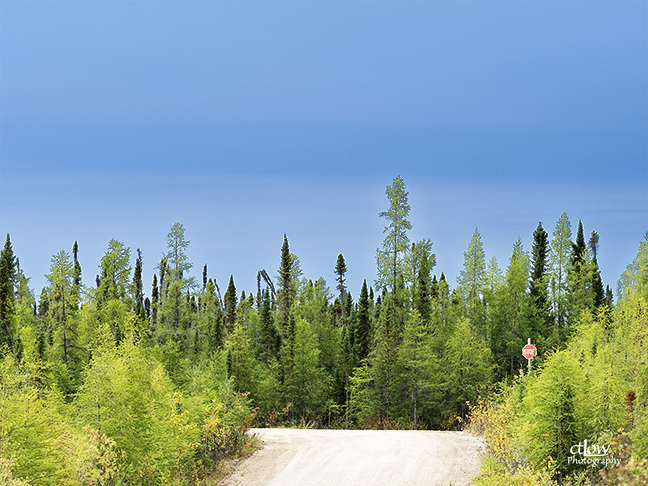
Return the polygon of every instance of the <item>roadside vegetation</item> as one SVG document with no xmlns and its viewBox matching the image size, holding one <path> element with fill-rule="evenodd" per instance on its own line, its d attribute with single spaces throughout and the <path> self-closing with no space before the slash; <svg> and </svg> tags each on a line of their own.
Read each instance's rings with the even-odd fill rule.
<svg viewBox="0 0 648 486">
<path fill-rule="evenodd" d="M 587 239 L 580 221 L 574 242 L 569 217 L 561 214 L 551 237 L 539 223 L 529 250 L 516 240 L 505 268 L 484 253 L 480 232 L 476 229 L 464 254 L 464 264 L 455 288 L 437 271 L 432 240 L 409 241 L 409 204 L 404 182 L 399 175 L 386 190 L 385 238 L 376 252 L 377 279 L 363 284 L 355 297 L 346 284 L 347 263 L 341 253 L 330 265 L 334 284 L 304 276 L 298 256 L 291 252 L 287 235 L 277 244 L 277 271 L 258 270 L 256 289 L 237 290 L 233 274 L 220 282 L 203 265 L 201 278 L 194 276 L 183 225 L 176 221 L 167 235 L 167 249 L 150 276 L 144 276 L 143 255 L 111 239 L 96 273 L 84 278 L 78 242 L 52 256 L 47 286 L 37 294 L 28 284 L 8 235 L 0 258 L 0 483 L 11 485 L 75 484 L 80 485 L 209 485 L 225 461 L 256 447 L 245 433 L 251 425 L 342 428 L 463 429 L 466 424 L 485 437 L 490 448 L 477 484 L 628 484 L 648 474 L 646 337 L 648 290 L 648 239 L 620 279 L 616 297 L 602 282 L 597 262 L 599 234 L 592 230 Z M 609 448 L 608 456 L 621 459 L 619 467 L 586 467 L 570 462 L 572 447 L 584 441 Z M 538 349 L 530 376 L 521 349 L 530 340 Z"/>
<path fill-rule="evenodd" d="M 648 239 L 641 243 L 638 255 L 621 277 L 618 303 L 614 306 L 603 306 L 597 309 L 584 308 L 569 330 L 568 342 L 546 354 L 541 366 L 528 376 L 523 369 L 515 379 L 500 383 L 498 391 L 471 407 L 471 430 L 486 439 L 489 453 L 482 465 L 482 474 L 476 481 L 478 485 L 544 485 L 548 484 L 609 485 L 648 484 L 648 451 L 646 410 L 648 406 L 647 336 L 648 332 Z"/>
</svg>

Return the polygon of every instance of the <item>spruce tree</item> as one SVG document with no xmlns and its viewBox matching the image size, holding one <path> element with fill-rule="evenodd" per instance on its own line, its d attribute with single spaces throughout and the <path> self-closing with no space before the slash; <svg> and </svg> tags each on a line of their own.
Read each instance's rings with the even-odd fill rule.
<svg viewBox="0 0 648 486">
<path fill-rule="evenodd" d="M 160 298 L 160 304 L 164 301 L 166 297 L 166 288 L 168 287 L 166 279 L 167 271 L 167 261 L 166 257 L 163 257 L 160 262 L 158 267 L 160 276 L 159 280 Z"/>
<path fill-rule="evenodd" d="M 151 297 L 151 325 L 154 330 L 157 325 L 157 318 L 159 303 L 159 294 L 157 278 L 157 274 L 153 274 L 153 279 Z"/>
<path fill-rule="evenodd" d="M 224 295 L 224 301 L 226 316 L 226 323 L 227 333 L 230 334 L 233 332 L 236 319 L 237 297 L 236 292 L 236 288 L 234 282 L 233 275 L 231 275 L 229 282 L 228 287 Z"/>
<path fill-rule="evenodd" d="M 607 305 L 611 310 L 613 306 L 613 293 L 609 285 L 606 286 L 605 301 L 605 305 Z"/>
<path fill-rule="evenodd" d="M 15 308 L 15 284 L 17 275 L 16 266 L 16 258 L 13 252 L 9 234 L 7 234 L 6 241 L 4 246 L 0 253 L 0 347 L 7 344 L 9 351 L 13 352 L 15 338 L 13 329 L 12 318 Z"/>
<path fill-rule="evenodd" d="M 367 288 L 366 278 L 361 289 L 358 305 L 358 309 L 356 333 L 356 341 L 358 348 L 358 356 L 359 360 L 367 358 L 370 350 L 371 331 L 370 314 L 370 303 Z"/>
<path fill-rule="evenodd" d="M 429 263 L 426 253 L 422 257 L 417 277 L 417 283 L 414 298 L 414 307 L 418 312 L 422 321 L 425 325 L 429 324 L 431 316 L 431 297 L 430 292 Z"/>
<path fill-rule="evenodd" d="M 386 296 L 384 304 L 385 308 L 381 311 L 379 325 L 376 331 L 375 342 L 370 361 L 375 384 L 379 396 L 382 403 L 380 407 L 383 424 L 385 429 L 388 430 L 390 426 L 390 404 L 393 375 L 393 368 L 395 363 L 396 349 L 392 315 L 393 300 L 389 294 Z"/>
<path fill-rule="evenodd" d="M 137 250 L 137 256 L 133 278 L 133 310 L 136 316 L 143 320 L 146 318 L 143 300 L 143 292 L 142 269 L 142 256 L 139 247 Z"/>
<path fill-rule="evenodd" d="M 344 277 L 347 269 L 343 255 L 340 253 L 338 256 L 336 265 L 335 270 L 335 274 L 337 275 L 336 280 L 338 283 L 337 288 L 340 293 L 340 301 L 345 303 L 345 293 L 346 289 Z M 342 308 L 342 317 L 344 317 L 344 305 Z"/>
<path fill-rule="evenodd" d="M 543 228 L 540 222 L 533 234 L 534 239 L 532 248 L 531 275 L 530 287 L 529 289 L 531 298 L 543 327 L 543 334 L 550 323 L 549 307 L 547 291 L 547 272 L 548 240 L 548 234 Z"/>
<path fill-rule="evenodd" d="M 581 315 L 582 311 L 593 306 L 594 299 L 594 295 L 592 291 L 592 269 L 588 253 L 588 248 L 585 242 L 582 221 L 579 221 L 577 233 L 576 242 L 572 244 L 572 253 L 568 270 L 567 280 L 568 280 L 570 300 L 569 307 L 568 323 L 572 325 L 576 322 Z"/>
<path fill-rule="evenodd" d="M 594 307 L 598 308 L 605 304 L 606 297 L 597 260 L 599 237 L 598 233 L 596 231 L 592 231 L 589 243 L 590 250 L 592 255 L 592 281 L 593 303 Z"/>
<path fill-rule="evenodd" d="M 270 363 L 271 358 L 276 357 L 277 341 L 277 334 L 272 311 L 271 306 L 269 290 L 266 288 L 264 292 L 260 311 L 261 327 L 261 354 L 266 365 Z"/>
<path fill-rule="evenodd" d="M 281 250 L 281 262 L 279 270 L 279 297 L 278 295 L 279 305 L 278 314 L 279 326 L 283 337 L 286 336 L 290 312 L 294 300 L 293 277 L 293 266 L 294 262 L 290 251 L 286 234 L 285 233 Z"/>
<path fill-rule="evenodd" d="M 82 273 L 80 264 L 78 258 L 78 243 L 79 242 L 75 241 L 73 247 L 74 268 L 73 271 L 73 285 L 80 286 L 81 282 L 81 273 Z"/>
<path fill-rule="evenodd" d="M 79 307 L 80 295 L 81 278 L 82 270 L 78 258 L 78 244 L 75 240 L 73 247 L 73 256 L 74 260 L 73 275 L 73 286 L 72 293 L 71 304 L 76 310 Z"/>
</svg>

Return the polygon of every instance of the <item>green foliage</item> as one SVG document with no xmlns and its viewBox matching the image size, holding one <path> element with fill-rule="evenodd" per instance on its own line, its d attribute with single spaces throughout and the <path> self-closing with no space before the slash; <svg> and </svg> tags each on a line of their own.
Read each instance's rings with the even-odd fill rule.
<svg viewBox="0 0 648 486">
<path fill-rule="evenodd" d="M 543 228 L 540 222 L 533 234 L 534 238 L 531 255 L 531 279 L 529 289 L 529 293 L 534 310 L 534 317 L 537 319 L 533 326 L 534 334 L 546 336 L 550 325 L 550 319 L 548 295 L 548 275 L 547 271 L 548 265 L 548 234 Z"/>
<path fill-rule="evenodd" d="M 491 352 L 484 342 L 475 334 L 469 321 L 465 318 L 460 318 L 447 344 L 447 352 L 445 366 L 445 370 L 448 382 L 449 402 L 452 411 L 463 427 L 465 423 L 468 412 L 467 404 L 476 402 L 479 396 L 489 391 L 492 379 L 493 362 Z"/>
<path fill-rule="evenodd" d="M 254 396 L 256 393 L 256 384 L 254 380 L 254 370 L 255 362 L 250 341 L 242 327 L 237 323 L 232 334 L 228 338 L 226 345 L 231 357 L 231 368 L 229 376 L 231 378 L 234 389 L 239 392 L 249 392 Z"/>
<path fill-rule="evenodd" d="M 16 466 L 15 476 L 20 479 L 28 479 L 30 484 L 36 485 L 57 484 L 64 484 L 73 473 L 62 449 L 63 443 L 62 439 L 66 431 L 66 425 L 59 412 L 61 406 L 60 397 L 53 393 L 44 393 L 37 387 L 36 376 L 31 376 L 28 369 L 17 366 L 12 356 L 6 356 L 0 363 L 1 392 L 0 397 L 0 457 L 12 459 Z"/>
<path fill-rule="evenodd" d="M 380 411 L 379 401 L 380 397 L 376 390 L 374 382 L 374 377 L 368 361 L 365 359 L 350 378 L 350 398 L 348 406 L 348 414 L 357 424 L 361 428 L 376 428 L 376 420 Z"/>
<path fill-rule="evenodd" d="M 12 315 L 14 311 L 15 299 L 15 287 L 17 276 L 17 267 L 16 258 L 13 252 L 9 234 L 7 234 L 5 245 L 0 252 L 0 348 L 5 347 L 16 354 L 15 343 L 15 332 L 14 325 L 12 321 Z"/>
<path fill-rule="evenodd" d="M 345 261 L 343 255 L 340 253 L 338 256 L 335 268 L 335 272 L 337 276 L 336 281 L 337 279 L 338 284 L 337 288 L 340 293 L 340 300 L 343 301 L 345 300 L 345 295 L 346 289 L 344 276 L 345 276 L 347 269 Z"/>
<path fill-rule="evenodd" d="M 393 302 L 390 295 L 385 299 L 385 307 L 381 315 L 378 327 L 376 331 L 374 347 L 370 355 L 370 362 L 373 379 L 373 383 L 376 388 L 376 396 L 381 398 L 376 408 L 380 413 L 383 426 L 386 430 L 390 428 L 390 399 L 392 399 L 392 390 L 394 386 L 393 379 L 393 374 L 396 356 L 396 349 L 395 336 L 392 316 Z"/>
<path fill-rule="evenodd" d="M 186 252 L 189 245 L 190 241 L 185 239 L 185 230 L 183 225 L 179 222 L 175 222 L 167 235 L 167 246 L 168 250 L 164 257 L 168 271 L 168 277 L 171 282 L 180 281 L 180 290 L 185 291 L 195 286 L 195 277 L 189 277 L 188 273 L 194 265 L 188 259 Z"/>
<path fill-rule="evenodd" d="M 237 301 L 236 288 L 234 282 L 233 276 L 231 274 L 229 282 L 228 287 L 224 295 L 224 301 L 226 317 L 226 329 L 228 333 L 233 332 L 234 326 L 236 319 Z"/>
<path fill-rule="evenodd" d="M 598 237 L 594 232 L 587 248 L 580 227 L 573 247 L 568 218 L 561 215 L 550 245 L 541 224 L 536 228 L 530 259 L 518 239 L 504 276 L 493 257 L 487 264 L 479 231 L 474 232 L 456 289 L 451 288 L 442 272 L 438 281 L 430 272 L 436 261 L 429 238 L 409 245 L 409 203 L 401 176 L 386 190 L 391 208 L 380 215 L 388 220 L 382 249 L 378 250 L 378 297 L 364 282 L 356 305 L 345 285 L 346 262 L 340 253 L 336 266 L 338 299 L 323 279 L 303 279 L 299 259 L 290 252 L 286 235 L 282 246 L 277 298 L 266 271 L 259 272 L 256 298 L 243 291 L 239 300 L 232 275 L 225 296 L 203 268 L 203 288 L 195 289 L 183 226 L 176 222 L 167 238 L 168 248 L 153 279 L 152 299 L 144 298 L 141 253 L 130 282 L 130 249 L 113 239 L 101 261 L 97 289 L 82 286 L 77 242 L 73 261 L 64 250 L 55 255 L 38 307 L 27 278 L 19 270 L 8 238 L 0 258 L 0 293 L 2 309 L 0 380 L 0 477 L 8 484 L 198 484 L 219 461 L 248 447 L 245 431 L 252 421 L 261 426 L 294 425 L 373 428 L 463 428 L 470 403 L 473 429 L 485 434 L 490 448 L 478 484 L 579 484 L 587 474 L 566 461 L 569 449 L 580 441 L 627 444 L 628 469 L 616 476 L 619 484 L 627 474 L 641 475 L 648 452 L 648 374 L 645 364 L 648 353 L 648 233 L 636 258 L 621 277 L 619 299 L 615 306 L 609 291 L 602 301 L 596 254 Z M 520 352 L 529 337 L 538 348 L 531 375 L 517 375 L 527 365 Z M 500 392 L 483 403 L 498 378 Z M 269 286 L 261 293 L 261 274 Z"/>
<path fill-rule="evenodd" d="M 319 366 L 319 357 L 320 351 L 318 347 L 317 337 L 310 324 L 303 319 L 299 319 L 295 324 L 294 349 L 292 386 L 294 390 L 294 405 L 296 413 L 305 421 L 310 416 L 316 416 L 323 411 L 328 385 L 328 381 L 323 371 Z"/>
<path fill-rule="evenodd" d="M 633 289 L 648 302 L 648 232 L 645 233 L 644 239 L 640 244 L 639 250 L 633 262 L 629 264 L 619 279 L 617 287 L 617 299 L 622 298 L 626 292 Z"/>
<path fill-rule="evenodd" d="M 406 232 L 413 227 L 408 219 L 410 208 L 408 201 L 408 196 L 403 179 L 398 175 L 393 181 L 392 185 L 387 187 L 386 192 L 389 202 L 389 210 L 380 212 L 379 217 L 385 218 L 388 222 L 383 231 L 386 235 L 383 241 L 382 249 L 376 249 L 377 271 L 376 287 L 381 288 L 389 286 L 393 291 L 396 286 L 397 276 L 403 274 L 404 268 L 404 261 L 403 256 L 409 249 L 409 239 Z"/>
<path fill-rule="evenodd" d="M 132 285 L 133 307 L 133 311 L 141 320 L 145 320 L 144 299 L 142 273 L 142 258 L 140 249 L 138 247 L 137 256 Z"/>
<path fill-rule="evenodd" d="M 563 478 L 575 470 L 575 466 L 568 462 L 570 448 L 582 438 L 582 421 L 578 420 L 582 411 L 578 410 L 577 387 L 582 375 L 577 362 L 571 353 L 563 350 L 555 353 L 546 360 L 543 371 L 536 380 L 529 384 L 528 392 L 523 402 L 523 417 L 520 431 L 531 465 L 555 468 L 556 478 Z"/>
<path fill-rule="evenodd" d="M 486 332 L 482 312 L 482 308 L 480 299 L 484 283 L 486 264 L 481 235 L 476 228 L 466 253 L 464 251 L 464 260 L 463 267 L 457 280 L 458 286 L 463 298 L 467 316 L 483 338 Z"/>
<path fill-rule="evenodd" d="M 552 311 L 554 318 L 554 324 L 556 328 L 561 329 L 566 326 L 567 312 L 567 270 L 571 255 L 571 225 L 567 214 L 563 213 L 556 224 L 553 234 L 553 238 L 550 244 L 550 255 L 551 277 L 550 289 L 551 293 Z"/>
<path fill-rule="evenodd" d="M 408 413 L 402 415 L 411 416 L 414 431 L 417 429 L 419 414 L 421 409 L 440 398 L 440 384 L 434 383 L 433 376 L 439 372 L 439 363 L 432 351 L 427 327 L 421 315 L 414 308 L 406 322 L 403 335 L 403 341 L 398 349 L 395 368 L 395 381 L 403 394 L 402 405 L 409 405 Z"/>
<path fill-rule="evenodd" d="M 356 334 L 355 338 L 358 348 L 358 356 L 359 360 L 367 358 L 369 354 L 371 342 L 371 327 L 370 302 L 367 290 L 366 280 L 364 280 L 359 299 L 356 330 Z"/>
<path fill-rule="evenodd" d="M 101 272 L 100 281 L 101 283 L 98 290 L 98 297 L 100 302 L 106 302 L 112 300 L 123 300 L 127 297 L 128 293 L 131 268 L 129 263 L 130 259 L 130 248 L 124 246 L 124 244 L 112 238 L 109 243 L 108 248 L 102 258 L 100 266 Z"/>
</svg>

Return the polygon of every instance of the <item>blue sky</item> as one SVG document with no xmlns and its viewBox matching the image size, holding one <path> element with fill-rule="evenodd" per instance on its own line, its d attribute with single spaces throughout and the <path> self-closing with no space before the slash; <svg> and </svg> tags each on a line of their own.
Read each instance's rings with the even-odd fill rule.
<svg viewBox="0 0 648 486">
<path fill-rule="evenodd" d="M 0 6 L 0 232 L 10 234 L 23 269 L 39 292 L 52 255 L 78 240 L 85 282 L 92 284 L 100 258 L 112 237 L 142 251 L 148 281 L 165 248 L 165 236 L 175 220 L 184 224 L 197 276 L 204 263 L 222 286 L 233 273 L 239 289 L 254 290 L 259 268 L 275 276 L 284 231 L 308 278 L 324 277 L 331 285 L 337 253 L 346 255 L 350 291 L 357 296 L 363 278 L 374 281 L 376 248 L 381 245 L 384 222 L 377 216 L 388 204 L 383 190 L 400 173 L 410 192 L 412 239 L 432 238 L 437 259 L 436 273 L 445 272 L 453 286 L 474 229 L 480 229 L 488 257 L 495 255 L 504 270 L 518 236 L 528 249 L 539 220 L 550 234 L 563 210 L 570 216 L 574 232 L 580 218 L 588 235 L 594 228 L 601 236 L 599 261 L 605 283 L 614 286 L 619 274 L 634 257 L 648 224 L 648 8 L 644 1 L 298 1 L 1 1 Z"/>
</svg>

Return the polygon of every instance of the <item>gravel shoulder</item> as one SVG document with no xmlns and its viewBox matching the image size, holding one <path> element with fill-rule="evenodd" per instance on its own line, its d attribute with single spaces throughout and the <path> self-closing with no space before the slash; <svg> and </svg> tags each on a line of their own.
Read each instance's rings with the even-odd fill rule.
<svg viewBox="0 0 648 486">
<path fill-rule="evenodd" d="M 264 447 L 238 464 L 231 475 L 220 482 L 219 486 L 390 486 L 471 485 L 470 479 L 479 473 L 479 457 L 485 448 L 482 440 L 466 432 L 426 431 L 327 430 L 297 429 L 252 429 L 249 434 L 255 434 L 263 440 Z"/>
</svg>

